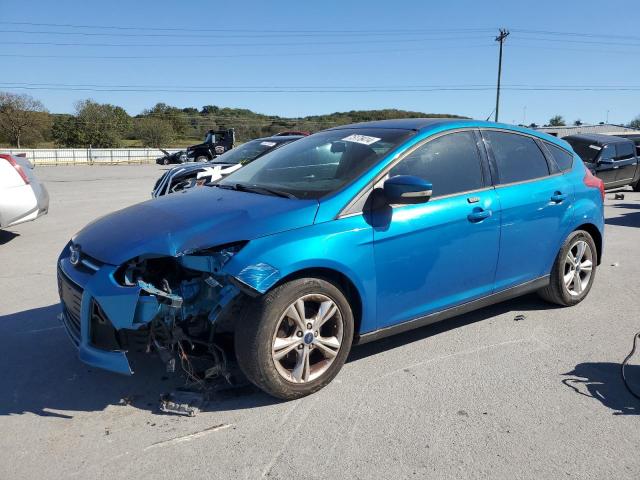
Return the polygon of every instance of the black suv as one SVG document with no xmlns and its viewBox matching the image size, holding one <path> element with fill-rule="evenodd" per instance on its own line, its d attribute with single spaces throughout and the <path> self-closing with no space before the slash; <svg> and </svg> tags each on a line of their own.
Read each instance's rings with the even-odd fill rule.
<svg viewBox="0 0 640 480">
<path fill-rule="evenodd" d="M 562 138 L 569 143 L 585 164 L 595 175 L 603 180 L 606 189 L 616 188 L 631 185 L 635 191 L 640 191 L 640 167 L 634 141 L 630 139 L 607 135 L 597 134 L 578 134 Z"/>
</svg>

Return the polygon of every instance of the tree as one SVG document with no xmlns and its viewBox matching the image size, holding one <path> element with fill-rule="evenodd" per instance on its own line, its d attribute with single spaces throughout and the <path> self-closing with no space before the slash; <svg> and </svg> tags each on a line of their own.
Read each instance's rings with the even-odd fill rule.
<svg viewBox="0 0 640 480">
<path fill-rule="evenodd" d="M 6 92 L 0 92 L 0 131 L 9 141 L 13 145 L 19 148 L 21 147 L 21 143 L 25 137 L 34 140 L 42 137 L 42 133 L 50 124 L 49 115 L 41 102 L 26 94 L 14 94 Z"/>
<path fill-rule="evenodd" d="M 91 146 L 97 148 L 111 148 L 118 147 L 122 138 L 131 127 L 132 123 L 130 116 L 120 107 L 109 104 L 101 104 L 89 99 L 76 103 L 76 115 L 72 117 L 57 117 L 52 132 L 54 140 L 57 145 L 71 147 L 82 147 Z"/>
<path fill-rule="evenodd" d="M 552 126 L 565 126 L 566 124 L 564 118 L 560 115 L 554 115 L 549 121 L 549 125 Z"/>
<path fill-rule="evenodd" d="M 180 135 L 185 135 L 189 127 L 188 115 L 182 110 L 176 107 L 169 106 L 164 103 L 157 103 L 153 108 L 143 111 L 140 117 L 152 117 L 164 120 L 170 122 L 174 131 Z"/>
<path fill-rule="evenodd" d="M 637 129 L 640 130 L 640 116 L 638 116 L 632 120 L 629 124 L 629 128 Z"/>
<path fill-rule="evenodd" d="M 136 138 L 140 139 L 145 147 L 150 147 L 159 148 L 168 146 L 175 136 L 175 132 L 171 122 L 157 118 L 149 117 L 137 119 L 134 131 Z"/>
</svg>

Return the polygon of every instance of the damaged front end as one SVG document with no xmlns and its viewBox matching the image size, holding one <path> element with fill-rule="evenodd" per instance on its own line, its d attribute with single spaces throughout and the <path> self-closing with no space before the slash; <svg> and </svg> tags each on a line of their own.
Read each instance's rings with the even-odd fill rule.
<svg viewBox="0 0 640 480">
<path fill-rule="evenodd" d="M 126 353 L 131 351 L 156 352 L 165 363 L 168 371 L 174 371 L 177 362 L 192 381 L 198 382 L 210 377 L 227 375 L 225 333 L 231 331 L 232 312 L 242 295 L 243 283 L 224 273 L 224 266 L 244 245 L 244 241 L 215 248 L 169 256 L 156 256 L 152 255 L 137 257 L 119 266 L 104 264 L 83 254 L 76 245 L 70 244 L 60 257 L 58 265 L 58 285 L 63 310 L 60 317 L 74 343 L 78 347 L 80 359 L 90 365 L 124 374 L 134 373 Z"/>
</svg>

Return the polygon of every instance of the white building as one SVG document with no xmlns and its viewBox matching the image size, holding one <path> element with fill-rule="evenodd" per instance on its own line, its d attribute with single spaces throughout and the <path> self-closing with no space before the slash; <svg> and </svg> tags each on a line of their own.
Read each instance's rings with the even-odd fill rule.
<svg viewBox="0 0 640 480">
<path fill-rule="evenodd" d="M 549 134 L 560 138 L 576 134 L 606 134 L 604 135 L 635 134 L 640 135 L 640 130 L 636 130 L 625 126 L 612 124 L 598 124 L 596 125 L 564 126 L 553 127 L 553 126 L 536 128 L 539 130 Z"/>
</svg>

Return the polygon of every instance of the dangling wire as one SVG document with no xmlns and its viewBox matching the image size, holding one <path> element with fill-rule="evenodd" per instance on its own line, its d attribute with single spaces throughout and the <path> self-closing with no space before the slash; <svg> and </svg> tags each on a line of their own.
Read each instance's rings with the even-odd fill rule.
<svg viewBox="0 0 640 480">
<path fill-rule="evenodd" d="M 626 378 L 625 373 L 625 367 L 627 366 L 628 362 L 634 354 L 636 350 L 637 346 L 637 341 L 640 337 L 640 331 L 634 335 L 633 346 L 631 351 L 623 361 L 621 367 L 621 371 L 624 384 L 627 390 L 636 398 L 640 400 L 640 394 L 636 393 L 630 386 Z"/>
</svg>

